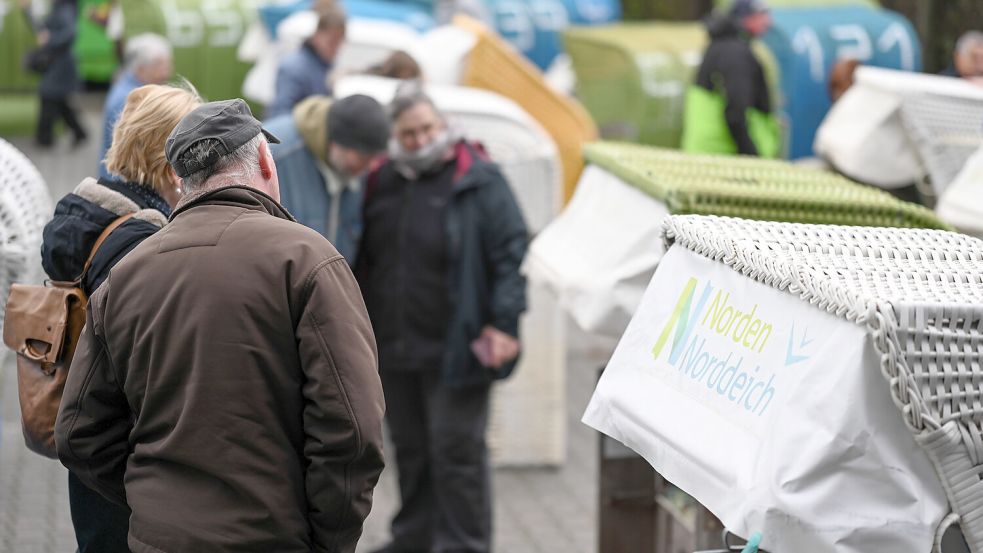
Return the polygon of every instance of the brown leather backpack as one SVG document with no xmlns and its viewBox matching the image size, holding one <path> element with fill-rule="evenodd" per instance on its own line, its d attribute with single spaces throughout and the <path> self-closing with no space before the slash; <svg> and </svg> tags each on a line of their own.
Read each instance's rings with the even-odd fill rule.
<svg viewBox="0 0 983 553">
<path fill-rule="evenodd" d="M 107 237 L 134 214 L 130 213 L 118 218 L 103 231 L 94 245 L 79 277 L 74 282 L 51 282 L 46 285 L 12 284 L 5 309 L 3 335 L 4 344 L 17 353 L 17 374 L 23 433 L 27 447 L 35 452 L 48 457 L 57 458 L 54 440 L 54 426 L 68 373 L 85 321 L 85 312 L 88 299 L 81 287 L 96 253 Z"/>
</svg>

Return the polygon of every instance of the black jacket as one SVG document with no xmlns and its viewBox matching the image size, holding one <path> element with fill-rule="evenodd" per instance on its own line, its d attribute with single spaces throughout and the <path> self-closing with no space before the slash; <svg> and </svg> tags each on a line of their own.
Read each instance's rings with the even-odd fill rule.
<svg viewBox="0 0 983 553">
<path fill-rule="evenodd" d="M 149 188 L 137 185 L 87 178 L 76 189 L 58 202 L 53 218 L 44 228 L 42 247 L 42 265 L 50 280 L 73 281 L 79 276 L 95 242 L 104 229 L 120 216 L 130 213 L 135 215 L 110 234 L 97 253 L 82 287 L 88 296 L 103 282 L 112 267 L 139 243 L 159 230 L 166 222 L 171 208 Z"/>
<path fill-rule="evenodd" d="M 42 75 L 39 87 L 39 92 L 42 98 L 51 99 L 62 99 L 75 92 L 79 85 L 79 77 L 76 58 L 73 50 L 73 46 L 76 36 L 76 23 L 77 11 L 74 3 L 66 0 L 58 0 L 52 6 L 51 11 L 40 27 L 49 33 L 49 40 L 42 48 L 52 59 L 51 63 Z"/>
<path fill-rule="evenodd" d="M 445 212 L 445 235 L 447 251 L 447 292 L 451 315 L 447 329 L 441 369 L 444 382 L 452 386 L 466 386 L 508 377 L 515 368 L 515 361 L 495 371 L 483 367 L 471 351 L 470 343 L 480 335 L 484 326 L 490 325 L 515 337 L 519 335 L 519 317 L 526 308 L 526 282 L 519 270 L 528 246 L 528 232 L 522 215 L 507 182 L 496 165 L 486 157 L 479 147 L 462 142 L 456 146 L 456 162 L 453 191 Z M 379 262 L 362 246 L 356 265 L 356 273 L 367 298 L 374 293 L 366 278 L 373 265 Z M 385 173 L 392 162 L 388 162 L 367 178 L 366 205 L 371 205 L 373 190 L 380 175 Z"/>
<path fill-rule="evenodd" d="M 711 41 L 706 51 L 695 84 L 710 91 L 722 94 L 727 101 L 725 113 L 726 122 L 740 154 L 757 155 L 757 149 L 749 134 L 746 119 L 746 109 L 754 108 L 764 113 L 771 113 L 771 101 L 762 66 L 753 53 L 748 37 L 731 17 L 712 17 L 706 22 Z"/>
<path fill-rule="evenodd" d="M 371 256 L 372 261 L 363 280 L 366 289 L 365 300 L 378 344 L 380 370 L 432 370 L 440 367 L 445 350 L 447 329 L 453 312 L 447 292 L 448 268 L 448 239 L 444 221 L 447 207 L 454 190 L 455 160 L 449 160 L 444 166 L 418 179 L 410 180 L 399 174 L 390 163 L 382 167 L 373 182 L 371 198 L 364 207 L 362 246 Z"/>
</svg>

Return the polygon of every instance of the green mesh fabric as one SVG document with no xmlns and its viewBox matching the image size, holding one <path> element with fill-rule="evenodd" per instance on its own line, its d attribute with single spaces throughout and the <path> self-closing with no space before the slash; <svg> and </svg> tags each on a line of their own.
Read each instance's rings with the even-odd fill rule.
<svg viewBox="0 0 983 553">
<path fill-rule="evenodd" d="M 672 150 L 616 142 L 597 142 L 584 147 L 585 160 L 604 169 L 666 204 L 671 213 L 729 216 L 756 220 L 845 225 L 914 228 L 951 229 L 926 208 L 899 200 L 882 190 L 859 184 L 827 171 L 793 165 L 787 162 L 739 156 L 692 155 Z"/>
</svg>

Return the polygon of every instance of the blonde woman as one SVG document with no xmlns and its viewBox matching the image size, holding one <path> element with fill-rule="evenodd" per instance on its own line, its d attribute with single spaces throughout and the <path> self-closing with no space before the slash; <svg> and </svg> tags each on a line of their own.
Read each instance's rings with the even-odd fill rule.
<svg viewBox="0 0 983 553">
<path fill-rule="evenodd" d="M 201 104 L 201 98 L 189 87 L 146 85 L 131 92 L 114 130 L 112 144 L 105 159 L 111 178 L 87 178 L 57 204 L 53 218 L 43 231 L 42 266 L 51 280 L 72 281 L 79 277 L 95 242 L 104 229 L 120 217 L 129 214 L 133 215 L 109 235 L 96 254 L 80 286 L 90 296 L 108 275 L 110 269 L 132 249 L 163 226 L 181 195 L 177 180 L 165 159 L 164 144 L 170 132 L 185 115 Z M 69 474 L 69 493 L 72 518 L 80 553 L 96 552 L 103 553 L 129 552 L 127 541 L 129 508 L 111 502 Z"/>
</svg>

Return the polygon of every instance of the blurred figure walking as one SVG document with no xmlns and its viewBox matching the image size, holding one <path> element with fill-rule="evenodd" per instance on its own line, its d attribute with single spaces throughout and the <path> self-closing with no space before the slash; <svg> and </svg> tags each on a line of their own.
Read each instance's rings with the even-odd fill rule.
<svg viewBox="0 0 983 553">
<path fill-rule="evenodd" d="M 965 32 L 958 40 L 953 53 L 953 64 L 939 74 L 941 75 L 969 79 L 978 79 L 983 78 L 983 32 L 976 30 Z"/>
<path fill-rule="evenodd" d="M 519 317 L 526 307 L 525 278 L 518 272 L 527 248 L 527 229 L 510 188 L 497 165 L 488 160 L 480 146 L 459 139 L 430 99 L 414 87 L 399 94 L 390 107 L 394 136 L 387 161 L 367 178 L 363 238 L 356 268 L 379 345 L 380 368 L 387 405 L 387 419 L 396 451 L 402 506 L 392 522 L 393 542 L 380 551 L 391 553 L 466 552 L 487 553 L 491 552 L 492 508 L 489 461 L 485 439 L 491 382 L 510 376 L 519 352 Z"/>
<path fill-rule="evenodd" d="M 771 25 L 769 7 L 761 0 L 736 0 L 728 12 L 712 15 L 706 22 L 711 41 L 706 51 L 695 82 L 688 90 L 684 115 L 683 150 L 696 153 L 735 154 L 775 157 L 780 153 L 780 131 L 762 66 L 751 48 L 750 39 L 766 34 Z"/>
<path fill-rule="evenodd" d="M 171 45 L 164 37 L 149 32 L 132 37 L 126 41 L 124 56 L 124 69 L 110 88 L 104 106 L 102 147 L 100 151 L 99 177 L 109 177 L 110 174 L 106 167 L 105 158 L 112 142 L 114 127 L 125 105 L 128 94 L 137 88 L 149 84 L 163 84 L 170 80 L 173 70 L 173 57 Z"/>
<path fill-rule="evenodd" d="M 73 146 L 77 146 L 87 140 L 88 136 L 78 117 L 78 113 L 73 105 L 73 97 L 80 85 L 77 62 L 73 49 L 76 33 L 77 6 L 75 0 L 55 0 L 48 15 L 40 26 L 37 35 L 38 48 L 33 54 L 32 69 L 41 73 L 41 79 L 38 90 L 41 104 L 36 137 L 37 144 L 42 147 L 52 147 L 54 127 L 58 120 L 63 120 L 73 133 Z M 26 13 L 29 2 L 21 1 Z"/>
<path fill-rule="evenodd" d="M 332 96 L 329 84 L 330 74 L 334 67 L 334 62 L 346 36 L 347 17 L 343 8 L 338 3 L 321 1 L 315 7 L 315 11 L 318 15 L 317 27 L 313 35 L 304 42 L 300 49 L 287 55 L 281 59 L 276 78 L 274 100 L 267 106 L 265 115 L 267 119 L 290 113 L 299 102 L 311 96 Z"/>
</svg>

